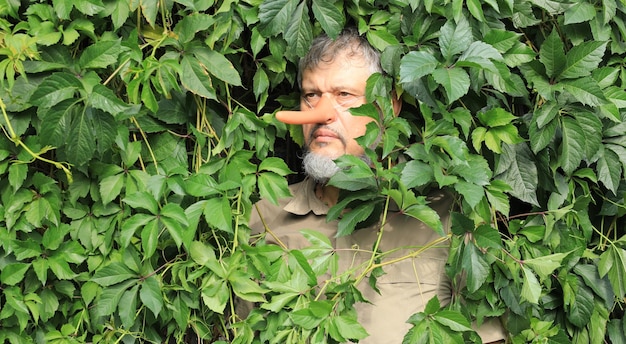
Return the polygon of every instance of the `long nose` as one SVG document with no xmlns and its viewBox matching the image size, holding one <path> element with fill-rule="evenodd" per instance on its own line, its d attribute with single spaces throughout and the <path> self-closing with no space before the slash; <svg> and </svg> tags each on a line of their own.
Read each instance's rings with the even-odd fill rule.
<svg viewBox="0 0 626 344">
<path fill-rule="evenodd" d="M 321 98 L 314 108 L 306 111 L 277 111 L 276 116 L 277 120 L 287 124 L 320 124 L 318 123 L 328 124 L 334 122 L 337 116 L 337 110 L 334 102 L 330 95 L 326 94 L 322 94 Z"/>
</svg>

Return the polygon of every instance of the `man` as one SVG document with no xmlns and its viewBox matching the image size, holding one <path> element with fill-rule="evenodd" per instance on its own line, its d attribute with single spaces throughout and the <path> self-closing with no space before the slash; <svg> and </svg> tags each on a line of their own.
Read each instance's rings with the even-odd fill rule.
<svg viewBox="0 0 626 344">
<path fill-rule="evenodd" d="M 355 304 L 359 321 L 370 335 L 359 343 L 400 343 L 410 327 L 406 322 L 411 315 L 422 310 L 431 297 L 437 296 L 442 304 L 449 303 L 451 296 L 451 284 L 444 271 L 448 248 L 440 236 L 422 222 L 406 216 L 388 216 L 386 223 L 379 222 L 368 227 L 357 230 L 349 236 L 337 237 L 337 221 L 326 222 L 326 213 L 338 200 L 339 190 L 325 183 L 339 170 L 333 161 L 344 154 L 363 156 L 365 150 L 354 140 L 365 133 L 367 124 L 374 120 L 364 116 L 353 116 L 348 109 L 366 103 L 364 94 L 368 77 L 376 72 L 381 72 L 379 53 L 353 29 L 346 29 L 334 41 L 324 35 L 315 39 L 309 52 L 300 62 L 299 77 L 301 92 L 301 111 L 285 111 L 277 114 L 277 118 L 286 123 L 302 125 L 305 151 L 303 165 L 307 178 L 302 182 L 291 186 L 293 197 L 283 200 L 278 206 L 262 201 L 257 204 L 258 213 L 253 213 L 249 226 L 256 231 L 268 230 L 267 240 L 285 245 L 288 249 L 301 249 L 310 245 L 300 232 L 303 229 L 314 229 L 324 234 L 330 239 L 338 254 L 340 271 L 363 269 L 372 256 L 371 251 L 382 229 L 383 235 L 377 250 L 384 252 L 394 252 L 385 256 L 382 261 L 391 263 L 384 267 L 385 274 L 377 280 L 378 293 L 363 282 L 358 286 L 363 295 L 370 303 Z M 431 207 L 439 213 L 444 226 L 448 228 L 448 214 L 452 201 L 442 193 L 436 193 L 429 198 Z M 394 98 L 394 112 L 400 112 L 400 101 Z M 484 336 L 486 342 L 504 337 L 499 333 L 494 337 Z"/>
</svg>

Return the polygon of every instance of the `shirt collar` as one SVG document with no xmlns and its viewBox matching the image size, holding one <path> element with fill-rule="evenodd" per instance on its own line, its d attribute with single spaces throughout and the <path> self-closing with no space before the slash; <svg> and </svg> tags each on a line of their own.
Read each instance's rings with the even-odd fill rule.
<svg viewBox="0 0 626 344">
<path fill-rule="evenodd" d="M 315 191 L 316 182 L 311 178 L 306 177 L 302 182 L 298 184 L 292 189 L 293 197 L 284 208 L 284 210 L 296 215 L 305 215 L 312 212 L 316 215 L 325 215 L 328 213 L 329 207 L 316 196 Z"/>
</svg>

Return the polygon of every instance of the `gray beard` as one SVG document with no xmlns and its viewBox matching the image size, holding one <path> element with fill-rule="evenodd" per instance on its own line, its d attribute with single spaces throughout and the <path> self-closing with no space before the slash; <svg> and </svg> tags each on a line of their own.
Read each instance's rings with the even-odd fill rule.
<svg viewBox="0 0 626 344">
<path fill-rule="evenodd" d="M 339 167 L 336 164 L 333 159 L 326 156 L 313 153 L 309 152 L 305 152 L 303 159 L 303 165 L 304 171 L 308 176 L 312 178 L 319 183 L 326 184 L 330 178 L 340 171 Z"/>
</svg>

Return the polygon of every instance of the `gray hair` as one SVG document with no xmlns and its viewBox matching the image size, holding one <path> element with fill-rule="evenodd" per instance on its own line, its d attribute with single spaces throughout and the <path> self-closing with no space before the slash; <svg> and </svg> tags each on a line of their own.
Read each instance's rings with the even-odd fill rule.
<svg viewBox="0 0 626 344">
<path fill-rule="evenodd" d="M 380 53 L 374 48 L 370 44 L 367 39 L 359 34 L 356 28 L 352 27 L 347 27 L 334 40 L 325 34 L 320 35 L 314 39 L 308 53 L 299 61 L 298 80 L 298 84 L 301 86 L 303 72 L 307 70 L 313 70 L 321 63 L 330 63 L 339 55 L 347 51 L 347 56 L 352 57 L 361 56 L 365 62 L 369 64 L 372 74 L 378 72 L 383 72 L 380 63 Z"/>
</svg>

